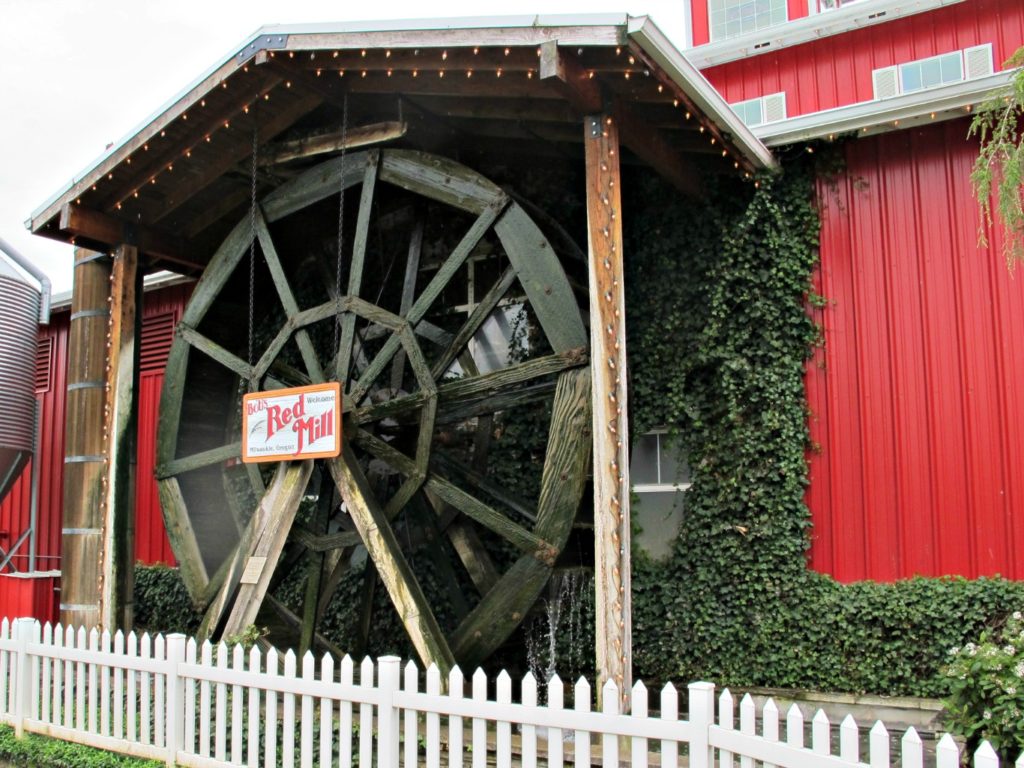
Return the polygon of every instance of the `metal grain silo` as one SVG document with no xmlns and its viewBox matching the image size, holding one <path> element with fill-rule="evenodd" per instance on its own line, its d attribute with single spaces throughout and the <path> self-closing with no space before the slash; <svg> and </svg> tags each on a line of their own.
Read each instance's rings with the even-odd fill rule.
<svg viewBox="0 0 1024 768">
<path fill-rule="evenodd" d="M 0 500 L 5 495 L 33 453 L 35 425 L 35 364 L 37 341 L 37 330 L 40 317 L 40 291 L 31 285 L 11 266 L 0 257 Z"/>
</svg>

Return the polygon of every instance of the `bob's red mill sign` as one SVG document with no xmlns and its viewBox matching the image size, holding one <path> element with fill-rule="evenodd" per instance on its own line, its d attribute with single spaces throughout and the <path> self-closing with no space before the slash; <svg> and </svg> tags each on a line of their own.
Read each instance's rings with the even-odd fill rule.
<svg viewBox="0 0 1024 768">
<path fill-rule="evenodd" d="M 341 449 L 341 400 L 340 385 L 336 382 L 317 385 L 246 394 L 243 399 L 243 420 L 242 460 L 247 463 L 333 457 L 338 456 Z"/>
</svg>

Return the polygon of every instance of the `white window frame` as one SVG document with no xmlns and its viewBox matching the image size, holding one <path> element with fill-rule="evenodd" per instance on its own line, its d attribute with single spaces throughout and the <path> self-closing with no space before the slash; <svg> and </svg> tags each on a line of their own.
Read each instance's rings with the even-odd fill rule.
<svg viewBox="0 0 1024 768">
<path fill-rule="evenodd" d="M 784 120 L 788 115 L 786 96 L 786 91 L 770 94 L 766 94 L 762 96 L 733 103 L 730 106 L 749 128 L 753 128 L 758 126 L 770 124 Z M 762 118 L 761 122 L 754 124 L 747 123 L 739 113 L 736 108 L 744 106 L 754 102 L 760 102 Z M 782 105 L 783 117 L 778 119 L 772 120 L 766 120 L 768 99 L 776 98 L 781 97 Z"/>
<path fill-rule="evenodd" d="M 658 483 L 646 483 L 632 484 L 632 490 L 636 493 L 650 493 L 688 490 L 692 484 L 692 480 L 685 482 L 662 482 L 661 472 L 662 468 L 661 458 L 662 454 L 662 437 L 670 434 L 666 428 L 657 428 L 644 433 L 637 437 L 655 437 L 657 441 L 657 452 L 658 460 L 657 465 Z M 690 475 L 692 479 L 692 469 Z"/>
<path fill-rule="evenodd" d="M 874 100 L 879 100 L 903 95 L 920 93 L 960 83 L 988 75 L 979 75 L 971 76 L 968 71 L 967 52 L 979 49 L 987 49 L 991 57 L 992 43 L 986 43 L 975 46 L 970 46 L 965 49 L 959 49 L 917 59 L 901 62 L 885 67 L 875 69 L 872 73 L 873 85 L 875 89 Z M 904 85 L 904 68 L 910 66 L 954 56 L 959 56 L 961 77 L 956 80 L 923 87 L 908 91 Z M 879 73 L 894 72 L 896 91 L 892 96 L 879 97 L 877 94 Z"/>
<path fill-rule="evenodd" d="M 811 0 L 812 4 L 816 4 L 816 10 L 812 9 L 812 13 L 828 13 L 848 7 L 856 3 L 866 2 L 868 0 Z M 835 3 L 830 8 L 826 3 L 828 2 Z"/>
<path fill-rule="evenodd" d="M 712 43 L 720 42 L 762 32 L 764 30 L 779 26 L 786 23 L 790 20 L 787 0 L 781 0 L 784 16 L 781 21 L 771 23 L 763 27 L 756 27 L 755 29 L 733 35 L 724 35 L 716 36 L 714 32 L 714 26 L 712 18 L 713 12 L 711 5 L 712 0 L 698 0 L 704 3 L 707 10 L 708 28 L 709 41 Z M 745 2 L 753 2 L 756 0 L 733 0 L 741 4 Z"/>
</svg>

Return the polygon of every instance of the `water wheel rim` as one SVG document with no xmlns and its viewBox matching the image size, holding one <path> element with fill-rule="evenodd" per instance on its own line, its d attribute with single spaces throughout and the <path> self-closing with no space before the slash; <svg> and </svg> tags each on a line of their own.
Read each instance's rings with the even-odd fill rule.
<svg viewBox="0 0 1024 768">
<path fill-rule="evenodd" d="M 536 367 L 540 373 L 557 374 L 550 435 L 572 435 L 559 454 L 546 457 L 534 531 L 517 533 L 522 554 L 450 636 L 450 644 L 433 621 L 425 633 L 434 636 L 431 649 L 414 640 L 420 655 L 448 668 L 453 662 L 478 663 L 509 635 L 539 595 L 565 542 L 580 498 L 589 454 L 589 371 L 586 358 L 587 336 L 570 286 L 541 230 L 501 189 L 476 172 L 441 158 L 406 150 L 371 150 L 324 162 L 279 187 L 260 201 L 257 235 L 271 271 L 281 270 L 268 225 L 334 194 L 343 183 L 347 188 L 362 183 L 364 197 L 380 180 L 477 216 L 474 227 L 497 235 L 555 353 Z M 184 313 L 170 353 L 160 408 L 160 430 L 157 449 L 158 481 L 166 524 L 187 586 L 197 604 L 208 604 L 226 592 L 224 584 L 237 582 L 243 533 L 233 561 L 213 574 L 207 572 L 190 522 L 187 505 L 177 478 L 198 463 L 223 461 L 237 456 L 237 445 L 229 444 L 197 456 L 177 456 L 188 356 L 197 348 L 245 381 L 261 381 L 278 351 L 292 338 L 301 338 L 307 326 L 340 311 L 345 318 L 369 317 L 385 326 L 416 369 L 420 396 L 432 405 L 422 408 L 420 428 L 430 433 L 438 399 L 468 383 L 435 384 L 436 371 L 423 374 L 426 366 L 409 318 L 388 313 L 350 292 L 322 304 L 300 310 L 285 286 L 280 298 L 288 314 L 288 325 L 252 365 L 204 339 L 197 329 L 250 247 L 249 222 L 246 217 L 234 228 L 211 259 Z M 360 432 L 359 423 L 375 417 L 372 407 L 359 405 L 367 384 L 390 359 L 385 355 L 346 391 L 345 406 L 353 441 L 372 455 L 372 436 Z M 324 371 L 306 348 L 302 350 L 310 380 L 346 379 L 351 361 L 338 352 L 335 371 Z M 361 471 L 355 459 L 344 455 L 329 465 L 339 488 L 359 485 Z M 421 487 L 433 483 L 440 492 L 451 492 L 417 454 L 406 481 Z M 268 489 L 253 489 L 264 497 L 281 492 L 284 472 L 277 475 Z M 483 632 L 485 622 L 493 624 L 497 616 L 509 630 Z M 387 585 L 395 605 L 395 585 Z M 414 610 L 428 614 L 421 601 Z M 302 473 L 292 471 L 291 482 Z"/>
</svg>

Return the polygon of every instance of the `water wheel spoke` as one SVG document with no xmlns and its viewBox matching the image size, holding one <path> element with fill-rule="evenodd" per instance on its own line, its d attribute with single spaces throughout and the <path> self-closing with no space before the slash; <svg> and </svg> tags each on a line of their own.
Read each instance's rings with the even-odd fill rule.
<svg viewBox="0 0 1024 768">
<path fill-rule="evenodd" d="M 177 331 L 181 337 L 185 341 L 192 347 L 198 350 L 246 380 L 251 379 L 254 369 L 244 361 L 223 347 L 201 334 L 193 328 L 182 322 L 178 324 Z"/>
<path fill-rule="evenodd" d="M 288 281 L 262 212 L 257 208 L 255 217 L 256 233 L 274 285 L 285 313 L 291 323 L 300 311 L 298 305 Z M 308 333 L 304 328 L 295 331 L 295 338 L 310 379 L 316 383 L 324 382 L 324 374 Z"/>
<path fill-rule="evenodd" d="M 347 292 L 348 297 L 358 297 L 361 291 L 368 232 L 379 163 L 379 152 L 369 152 L 364 173 L 350 265 Z M 335 360 L 335 381 L 346 382 L 349 376 L 353 338 L 355 327 L 355 315 L 346 313 L 341 318 L 340 340 Z"/>
<path fill-rule="evenodd" d="M 422 494 L 434 511 L 438 519 L 438 527 L 448 538 L 479 594 L 484 595 L 499 583 L 501 575 L 491 558 L 472 521 L 455 519 L 456 511 L 429 489 Z"/>
<path fill-rule="evenodd" d="M 521 515 L 533 524 L 537 520 L 535 509 L 528 503 L 486 478 L 484 474 L 460 462 L 449 454 L 436 451 L 433 456 L 433 460 L 448 474 L 457 476 L 461 484 L 478 489 L 496 501 Z"/>
<path fill-rule="evenodd" d="M 508 267 L 503 273 L 498 280 L 487 292 L 455 335 L 447 348 L 433 366 L 432 373 L 435 379 L 440 378 L 448 369 L 452 363 L 469 342 L 508 291 L 515 279 L 516 273 L 512 267 Z"/>
<path fill-rule="evenodd" d="M 292 333 L 292 328 L 289 323 L 285 323 L 275 336 L 266 350 L 253 367 L 251 381 L 258 381 L 263 378 L 290 338 Z"/>
<path fill-rule="evenodd" d="M 454 658 L 442 631 L 391 527 L 388 523 L 349 445 L 345 443 L 340 457 L 327 462 L 338 489 L 396 609 L 401 617 L 421 658 L 434 660 L 445 675 L 454 664 Z"/>
<path fill-rule="evenodd" d="M 238 459 L 241 454 L 241 441 L 236 441 L 225 445 L 199 452 L 183 457 L 178 458 L 156 467 L 155 472 L 156 479 L 163 479 L 179 475 L 183 473 L 214 465 L 233 459 Z"/>
<path fill-rule="evenodd" d="M 417 279 L 419 270 L 424 230 L 424 218 L 418 215 L 416 223 L 410 237 L 402 288 L 399 313 L 403 317 L 408 313 L 413 304 Z M 404 350 L 400 350 L 393 359 L 390 384 L 393 391 L 401 389 L 404 374 L 405 355 Z"/>
</svg>

